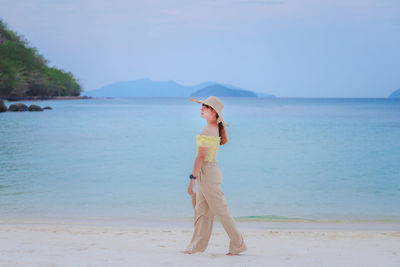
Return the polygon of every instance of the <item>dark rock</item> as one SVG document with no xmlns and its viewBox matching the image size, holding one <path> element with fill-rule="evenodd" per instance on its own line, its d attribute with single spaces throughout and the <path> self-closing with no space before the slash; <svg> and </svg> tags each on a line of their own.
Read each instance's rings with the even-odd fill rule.
<svg viewBox="0 0 400 267">
<path fill-rule="evenodd" d="M 30 111 L 43 111 L 43 110 L 40 106 L 36 105 L 30 105 L 28 109 Z"/>
<path fill-rule="evenodd" d="M 11 104 L 9 107 L 9 111 L 17 112 L 18 111 L 28 111 L 28 107 L 24 104 L 22 103 L 19 103 L 15 104 Z"/>
<path fill-rule="evenodd" d="M 53 109 L 49 106 L 47 106 L 42 109 L 46 109 L 50 110 Z"/>
<path fill-rule="evenodd" d="M 6 112 L 7 111 L 7 107 L 1 99 L 0 101 L 0 112 Z"/>
</svg>

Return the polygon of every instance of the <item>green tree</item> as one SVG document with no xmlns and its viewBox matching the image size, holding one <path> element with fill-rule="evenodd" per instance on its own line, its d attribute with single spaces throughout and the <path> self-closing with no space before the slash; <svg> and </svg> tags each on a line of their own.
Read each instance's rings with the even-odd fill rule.
<svg viewBox="0 0 400 267">
<path fill-rule="evenodd" d="M 8 29 L 7 25 L 0 19 L 0 96 L 5 97 L 42 96 L 79 96 L 82 90 L 77 79 L 69 72 L 48 66 L 48 61 L 38 52 L 36 48 L 30 47 L 27 40 L 23 37 Z"/>
</svg>

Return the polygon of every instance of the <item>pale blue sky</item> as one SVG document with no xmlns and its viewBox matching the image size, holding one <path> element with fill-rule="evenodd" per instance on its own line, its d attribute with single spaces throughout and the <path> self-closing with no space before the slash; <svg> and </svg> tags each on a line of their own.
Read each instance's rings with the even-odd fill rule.
<svg viewBox="0 0 400 267">
<path fill-rule="evenodd" d="M 12 29 L 25 36 L 52 64 L 74 73 L 86 90 L 94 89 L 113 82 L 148 78 L 158 81 L 173 80 L 186 86 L 207 81 L 215 81 L 234 85 L 253 91 L 270 93 L 283 97 L 384 97 L 400 86 L 400 0 L 265 0 L 222 0 L 218 1 L 204 0 L 199 1 L 159 0 L 140 1 L 116 0 L 112 1 L 98 0 L 94 1 L 82 0 L 0 0 L 0 16 Z"/>
</svg>

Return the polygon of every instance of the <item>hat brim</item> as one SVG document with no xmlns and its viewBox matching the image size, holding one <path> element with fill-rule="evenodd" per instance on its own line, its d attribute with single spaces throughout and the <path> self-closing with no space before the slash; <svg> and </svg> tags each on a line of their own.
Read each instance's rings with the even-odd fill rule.
<svg viewBox="0 0 400 267">
<path fill-rule="evenodd" d="M 204 101 L 192 98 L 193 97 L 188 98 L 192 101 L 197 102 L 195 103 L 200 103 L 204 104 Z M 228 126 L 230 125 L 226 123 L 223 118 L 221 114 L 218 114 L 221 119 L 222 122 L 224 126 Z"/>
<path fill-rule="evenodd" d="M 195 99 L 191 97 L 189 99 L 192 101 L 199 103 L 203 103 L 205 102 L 197 99 Z"/>
</svg>

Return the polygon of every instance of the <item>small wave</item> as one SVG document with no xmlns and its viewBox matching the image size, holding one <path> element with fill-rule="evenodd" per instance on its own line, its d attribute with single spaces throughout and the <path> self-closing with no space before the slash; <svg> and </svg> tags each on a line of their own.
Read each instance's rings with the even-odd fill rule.
<svg viewBox="0 0 400 267">
<path fill-rule="evenodd" d="M 243 216 L 235 217 L 237 221 L 250 222 L 254 221 L 255 222 L 259 221 L 272 222 L 314 222 L 318 221 L 313 219 L 299 218 L 285 217 L 269 215 L 264 215 L 266 216 Z"/>
<path fill-rule="evenodd" d="M 347 223 L 396 223 L 396 224 L 400 223 L 400 217 L 393 217 L 371 218 L 334 218 L 318 219 L 302 218 L 288 217 L 269 215 L 263 216 L 238 216 L 234 219 L 240 222 L 303 222 L 326 223 L 336 224 Z"/>
</svg>

